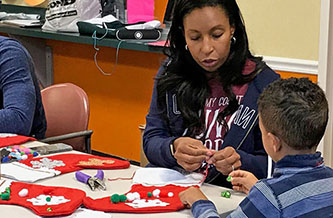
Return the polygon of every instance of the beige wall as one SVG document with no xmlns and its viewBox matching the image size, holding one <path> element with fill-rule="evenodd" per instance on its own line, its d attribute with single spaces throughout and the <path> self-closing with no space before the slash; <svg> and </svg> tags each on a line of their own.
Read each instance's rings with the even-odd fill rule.
<svg viewBox="0 0 333 218">
<path fill-rule="evenodd" d="M 250 44 L 250 48 L 253 53 L 268 56 L 291 58 L 318 61 L 319 43 L 320 13 L 320 0 L 237 0 L 244 17 L 248 34 Z"/>
</svg>

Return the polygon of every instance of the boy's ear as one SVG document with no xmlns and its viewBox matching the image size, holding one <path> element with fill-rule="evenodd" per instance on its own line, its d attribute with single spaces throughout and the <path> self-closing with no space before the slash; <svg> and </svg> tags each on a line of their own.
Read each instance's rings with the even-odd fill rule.
<svg viewBox="0 0 333 218">
<path fill-rule="evenodd" d="M 270 139 L 272 147 L 274 152 L 277 152 L 281 150 L 282 146 L 280 139 L 275 135 L 274 134 L 269 132 L 268 135 L 268 136 Z"/>
</svg>

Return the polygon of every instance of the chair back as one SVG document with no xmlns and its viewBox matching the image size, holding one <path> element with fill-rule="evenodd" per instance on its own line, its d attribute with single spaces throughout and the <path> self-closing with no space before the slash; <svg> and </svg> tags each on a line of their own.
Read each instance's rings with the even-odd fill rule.
<svg viewBox="0 0 333 218">
<path fill-rule="evenodd" d="M 76 132 L 87 130 L 88 126 L 89 118 L 89 101 L 87 95 L 83 89 L 71 83 L 62 83 L 49 86 L 41 91 L 42 100 L 45 112 L 47 123 L 47 128 L 45 136 L 46 138 Z M 78 138 L 69 139 L 62 141 L 58 141 L 68 144 L 72 146 L 74 150 L 85 151 L 85 139 L 83 136 Z"/>
</svg>

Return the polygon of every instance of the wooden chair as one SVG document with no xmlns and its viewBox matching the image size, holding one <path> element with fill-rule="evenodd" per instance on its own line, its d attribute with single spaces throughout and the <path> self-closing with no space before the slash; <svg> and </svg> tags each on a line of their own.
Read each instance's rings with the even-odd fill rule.
<svg viewBox="0 0 333 218">
<path fill-rule="evenodd" d="M 63 83 L 49 86 L 41 91 L 42 100 L 45 112 L 47 123 L 47 128 L 45 137 L 42 141 L 50 144 L 60 142 L 68 144 L 72 146 L 74 150 L 76 150 L 91 153 L 91 138 L 92 130 L 88 130 L 89 114 L 89 102 L 88 97 L 84 90 L 77 86 L 71 83 Z"/>
</svg>

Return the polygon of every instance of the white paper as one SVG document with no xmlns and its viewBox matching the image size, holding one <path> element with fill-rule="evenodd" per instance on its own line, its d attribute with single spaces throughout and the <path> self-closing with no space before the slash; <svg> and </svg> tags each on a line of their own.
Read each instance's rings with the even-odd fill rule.
<svg viewBox="0 0 333 218">
<path fill-rule="evenodd" d="M 18 26 L 21 27 L 27 27 L 42 26 L 42 23 L 38 20 L 24 20 L 18 19 L 14 19 L 12 20 L 5 20 L 1 22 L 1 23 L 5 24 Z"/>
<path fill-rule="evenodd" d="M 68 216 L 65 217 L 70 218 L 112 218 L 112 215 L 101 211 L 96 211 L 84 208 L 78 208 L 74 213 Z M 61 218 L 65 216 L 63 216 L 58 217 Z M 54 218 L 56 218 L 55 216 Z"/>
<path fill-rule="evenodd" d="M 35 182 L 39 180 L 53 177 L 60 174 L 61 172 L 56 170 L 50 169 L 34 169 L 26 165 L 16 162 L 11 162 L 13 163 L 9 163 L 1 164 L 1 172 L 2 176 L 7 178 L 24 182 L 28 182 L 30 183 Z"/>
<path fill-rule="evenodd" d="M 128 29 L 152 29 L 159 28 L 161 24 L 161 22 L 157 20 L 152 20 L 154 21 L 145 22 L 147 23 L 139 24 L 129 25 L 124 28 Z"/>
<path fill-rule="evenodd" d="M 133 179 L 133 183 L 136 184 L 140 184 L 150 186 L 164 186 L 170 184 L 185 186 L 200 185 L 200 181 L 203 179 L 204 175 L 199 173 L 193 173 L 193 172 L 186 175 L 184 175 L 181 173 L 175 170 L 164 168 L 146 167 L 148 168 L 141 168 L 136 171 Z"/>
</svg>

